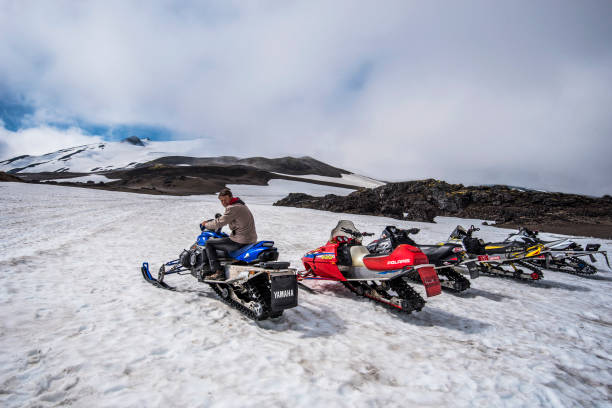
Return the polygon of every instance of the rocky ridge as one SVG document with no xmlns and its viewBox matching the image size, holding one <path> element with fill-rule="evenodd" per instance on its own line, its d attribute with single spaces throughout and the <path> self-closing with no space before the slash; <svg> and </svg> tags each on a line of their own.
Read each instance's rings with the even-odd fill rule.
<svg viewBox="0 0 612 408">
<path fill-rule="evenodd" d="M 570 194 L 520 190 L 506 186 L 465 186 L 461 184 L 450 184 L 440 180 L 428 179 L 422 180 L 387 184 L 374 189 L 362 189 L 343 197 L 332 195 L 321 197 L 314 197 L 299 193 L 293 193 L 273 205 L 307 208 L 346 213 L 383 216 L 403 220 L 433 222 L 436 216 L 446 216 L 481 219 L 494 221 L 496 225 L 512 227 L 520 225 L 536 227 L 541 230 L 563 233 L 575 233 L 577 226 L 581 226 L 589 235 L 612 239 L 612 199 L 609 195 L 599 198 Z"/>
</svg>

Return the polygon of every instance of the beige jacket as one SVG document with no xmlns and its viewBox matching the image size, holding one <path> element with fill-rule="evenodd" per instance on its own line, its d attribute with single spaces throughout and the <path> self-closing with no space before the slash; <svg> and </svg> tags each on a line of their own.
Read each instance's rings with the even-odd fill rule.
<svg viewBox="0 0 612 408">
<path fill-rule="evenodd" d="M 231 230 L 230 239 L 235 242 L 247 245 L 257 242 L 257 235 L 253 216 L 246 204 L 240 200 L 235 203 L 227 206 L 223 215 L 218 219 L 207 222 L 205 228 L 215 230 L 228 224 Z"/>
</svg>

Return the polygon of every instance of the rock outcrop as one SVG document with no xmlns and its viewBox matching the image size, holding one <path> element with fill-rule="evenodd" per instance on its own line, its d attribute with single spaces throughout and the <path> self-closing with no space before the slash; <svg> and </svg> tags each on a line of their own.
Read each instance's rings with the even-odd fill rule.
<svg viewBox="0 0 612 408">
<path fill-rule="evenodd" d="M 497 224 L 510 226 L 519 225 L 540 225 L 593 224 L 593 230 L 601 231 L 592 235 L 606 238 L 612 235 L 612 198 L 608 196 L 597 198 L 572 194 L 552 193 L 518 189 L 505 186 L 466 186 L 459 184 L 452 184 L 432 179 L 388 184 L 374 189 L 362 189 L 344 197 L 333 195 L 314 197 L 304 194 L 291 194 L 273 205 L 299 207 L 347 213 L 383 216 L 403 220 L 432 222 L 436 216 L 447 216 L 493 220 Z"/>
</svg>

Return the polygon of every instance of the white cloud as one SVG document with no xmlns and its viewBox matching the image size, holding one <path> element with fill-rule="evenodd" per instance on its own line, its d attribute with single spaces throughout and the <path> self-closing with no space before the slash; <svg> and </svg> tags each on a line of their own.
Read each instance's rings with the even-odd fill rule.
<svg viewBox="0 0 612 408">
<path fill-rule="evenodd" d="M 62 130 L 46 126 L 23 129 L 14 132 L 0 127 L 0 159 L 6 159 L 25 154 L 32 155 L 40 155 L 56 151 L 64 148 L 100 142 L 100 138 L 96 136 L 91 136 L 84 134 L 79 128 L 71 128 L 66 130 Z"/>
<path fill-rule="evenodd" d="M 336 165 L 384 179 L 440 178 L 467 183 L 506 183 L 600 194 L 610 192 L 612 119 L 607 111 L 612 104 L 612 26 L 606 21 L 612 10 L 611 2 L 500 2 L 322 1 L 300 2 L 176 1 L 136 2 L 6 2 L 0 4 L 0 39 L 0 85 L 29 98 L 39 109 L 33 119 L 41 121 L 77 117 L 103 124 L 140 123 L 163 126 L 189 138 L 203 136 L 216 138 L 219 150 L 238 155 L 311 155 Z M 362 87 L 350 88 L 361 80 Z"/>
</svg>

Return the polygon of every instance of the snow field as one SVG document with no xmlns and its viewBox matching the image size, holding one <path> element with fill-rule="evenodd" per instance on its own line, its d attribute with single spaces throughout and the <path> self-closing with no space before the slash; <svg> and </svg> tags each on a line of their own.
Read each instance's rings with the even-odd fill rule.
<svg viewBox="0 0 612 408">
<path fill-rule="evenodd" d="M 110 179 L 103 175 L 95 174 L 91 174 L 91 175 L 79 177 L 50 180 L 44 180 L 43 182 L 53 181 L 60 182 L 67 182 L 86 183 L 90 181 L 96 183 L 104 182 L 105 183 L 116 181 L 118 181 L 121 179 Z"/>
<path fill-rule="evenodd" d="M 485 277 L 472 280 L 472 288 L 458 296 L 447 293 L 429 299 L 423 311 L 404 316 L 348 292 L 337 282 L 307 282 L 318 294 L 300 293 L 299 306 L 286 312 L 282 318 L 255 323 L 218 301 L 212 290 L 188 277 L 168 276 L 167 281 L 186 292 L 175 293 L 156 289 L 142 280 L 138 266 L 146 259 L 155 271 L 163 261 L 174 259 L 199 233 L 198 223 L 223 209 L 215 196 L 166 197 L 53 186 L 0 182 L 0 405 L 8 407 L 73 405 L 106 407 L 129 406 L 229 407 L 282 406 L 461 406 L 610 406 L 612 331 L 610 296 L 612 280 L 609 270 L 589 279 L 545 270 L 545 280 L 533 283 Z M 255 215 L 259 239 L 274 239 L 283 259 L 299 269 L 301 255 L 325 242 L 338 219 L 350 219 L 363 231 L 379 233 L 385 225 L 421 227 L 417 241 L 429 244 L 446 239 L 457 223 L 467 226 L 480 221 L 439 218 L 436 224 L 405 222 L 379 217 L 347 215 L 311 210 L 269 206 L 272 196 L 234 186 L 234 193 L 243 197 Z M 480 236 L 487 240 L 503 240 L 510 231 L 481 225 Z M 602 250 L 612 250 L 612 241 L 588 239 L 603 244 Z M 413 286 L 424 295 L 423 287 Z"/>
<path fill-rule="evenodd" d="M 272 172 L 276 174 L 289 176 L 299 178 L 332 182 L 336 183 L 340 183 L 349 185 L 353 185 L 357 187 L 374 188 L 381 186 L 387 183 L 367 177 L 355 174 L 341 174 L 341 177 L 332 177 L 316 175 L 294 175 L 275 172 Z"/>
</svg>

